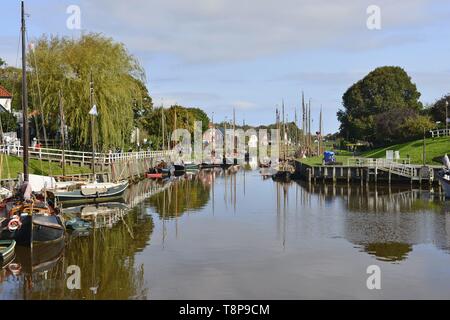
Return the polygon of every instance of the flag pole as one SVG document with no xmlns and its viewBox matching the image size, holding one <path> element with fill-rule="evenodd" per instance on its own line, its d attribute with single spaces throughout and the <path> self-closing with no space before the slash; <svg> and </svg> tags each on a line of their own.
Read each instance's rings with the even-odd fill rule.
<svg viewBox="0 0 450 320">
<path fill-rule="evenodd" d="M 92 171 L 93 179 L 94 183 L 96 181 L 95 168 L 95 152 L 94 125 L 94 118 L 95 116 L 92 111 L 94 107 L 93 104 L 93 89 L 94 91 L 93 85 L 92 70 L 90 73 L 90 104 L 91 108 L 92 108 L 90 112 L 91 120 L 91 133 L 92 153 Z"/>
</svg>

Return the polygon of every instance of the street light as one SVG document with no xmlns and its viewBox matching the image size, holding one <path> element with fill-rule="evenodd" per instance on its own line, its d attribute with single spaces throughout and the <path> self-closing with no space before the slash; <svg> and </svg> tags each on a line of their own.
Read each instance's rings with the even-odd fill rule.
<svg viewBox="0 0 450 320">
<path fill-rule="evenodd" d="M 447 99 L 446 98 L 445 105 L 445 124 L 446 134 L 448 134 L 448 123 L 449 122 L 448 115 L 448 107 L 449 103 Z"/>
</svg>

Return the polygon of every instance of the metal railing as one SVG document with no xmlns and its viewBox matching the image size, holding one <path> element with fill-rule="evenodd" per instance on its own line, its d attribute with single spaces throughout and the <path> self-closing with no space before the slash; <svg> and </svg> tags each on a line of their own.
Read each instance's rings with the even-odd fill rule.
<svg viewBox="0 0 450 320">
<path fill-rule="evenodd" d="M 162 151 L 148 151 L 126 152 L 114 153 L 116 152 L 104 153 L 95 152 L 94 161 L 97 164 L 103 164 L 107 165 L 119 161 L 134 160 L 156 158 L 171 159 L 175 154 L 173 150 L 164 150 Z M 30 158 L 39 159 L 57 162 L 62 162 L 62 155 L 63 153 L 61 149 L 45 148 L 41 147 L 37 148 L 29 147 L 29 154 Z M 78 163 L 82 165 L 88 165 L 92 163 L 92 152 L 65 150 L 64 153 L 65 163 Z M 7 145 L 0 145 L 0 153 L 17 156 L 22 156 L 23 152 L 23 146 Z"/>
<path fill-rule="evenodd" d="M 417 176 L 418 172 L 418 167 L 410 164 L 410 159 L 408 158 L 392 160 L 383 158 L 349 158 L 346 163 L 350 166 L 357 166 L 371 168 L 376 168 L 382 170 L 388 171 L 399 175 L 411 178 Z"/>
<path fill-rule="evenodd" d="M 352 166 L 373 167 L 389 166 L 392 163 L 403 165 L 410 165 L 410 158 L 403 158 L 392 160 L 384 158 L 370 158 L 356 157 L 352 157 L 347 159 L 347 165 Z"/>
</svg>

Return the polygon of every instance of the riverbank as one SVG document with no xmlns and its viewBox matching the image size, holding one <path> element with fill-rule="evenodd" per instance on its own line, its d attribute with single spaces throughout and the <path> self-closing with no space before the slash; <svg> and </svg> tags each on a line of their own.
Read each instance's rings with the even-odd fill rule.
<svg viewBox="0 0 450 320">
<path fill-rule="evenodd" d="M 401 158 L 409 158 L 411 164 L 422 165 L 423 163 L 423 140 L 422 139 L 394 145 L 386 147 L 378 148 L 357 154 L 357 157 L 368 158 L 385 158 L 387 150 L 399 151 Z M 446 153 L 450 154 L 450 137 L 438 137 L 434 138 L 429 138 L 425 139 L 426 151 L 426 165 L 439 165 L 443 164 L 437 159 Z M 342 150 L 335 150 L 336 154 L 336 161 L 346 166 L 348 159 L 356 157 L 352 152 Z M 298 161 L 311 166 L 322 165 L 323 155 L 302 159 L 298 159 Z"/>
<path fill-rule="evenodd" d="M 23 158 L 15 156 L 2 155 L 1 166 L 1 179 L 13 179 L 17 178 L 18 174 L 23 172 Z M 44 161 L 46 160 L 29 159 L 29 169 L 31 174 L 43 175 L 47 176 L 62 175 L 63 171 L 61 166 L 59 163 Z M 66 165 L 65 168 L 66 174 L 83 174 L 90 173 L 91 169 L 86 166 L 76 166 Z"/>
</svg>

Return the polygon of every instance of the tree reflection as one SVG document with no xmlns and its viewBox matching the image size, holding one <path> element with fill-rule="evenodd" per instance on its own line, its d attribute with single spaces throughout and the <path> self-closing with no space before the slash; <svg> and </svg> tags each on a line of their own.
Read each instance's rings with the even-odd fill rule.
<svg viewBox="0 0 450 320">
<path fill-rule="evenodd" d="M 328 184 L 322 183 L 312 184 L 300 183 L 305 194 L 301 197 L 307 199 L 305 203 L 311 203 L 311 197 L 316 198 L 320 206 L 338 208 L 342 207 L 342 210 L 338 210 L 334 213 L 341 216 L 339 220 L 343 222 L 340 231 L 346 239 L 368 253 L 375 256 L 378 260 L 396 262 L 405 260 L 416 244 L 431 243 L 440 249 L 450 252 L 450 210 L 448 210 L 448 201 L 443 201 L 442 195 L 434 190 L 413 190 L 409 187 L 399 185 L 385 186 L 350 184 Z"/>
<path fill-rule="evenodd" d="M 0 280 L 4 280 L 3 286 L 13 288 L 14 296 L 2 296 L 3 298 L 38 299 L 146 299 L 148 294 L 144 281 L 144 272 L 142 266 L 136 266 L 136 253 L 140 252 L 149 243 L 153 228 L 153 222 L 151 216 L 138 214 L 138 210 L 133 210 L 127 215 L 122 217 L 122 221 L 112 228 L 95 229 L 83 236 L 69 236 L 65 245 L 58 247 L 54 245 L 38 249 L 17 248 L 17 257 L 10 265 L 1 272 Z M 81 274 L 81 289 L 68 289 L 67 280 L 71 275 L 66 273 L 67 268 L 72 265 L 79 266 Z"/>
<path fill-rule="evenodd" d="M 210 192 L 214 177 L 214 172 L 203 171 L 197 175 L 187 175 L 179 179 L 173 183 L 166 189 L 150 198 L 148 202 L 155 210 L 162 219 L 170 219 L 179 217 L 188 211 L 192 211 L 201 209 L 208 203 L 210 196 Z"/>
<path fill-rule="evenodd" d="M 412 250 L 412 246 L 408 244 L 404 243 L 396 242 L 387 242 L 385 243 L 371 243 L 364 245 L 364 251 L 375 256 L 378 260 L 385 261 L 391 261 L 389 262 L 400 261 L 406 259 L 408 255 Z"/>
</svg>

